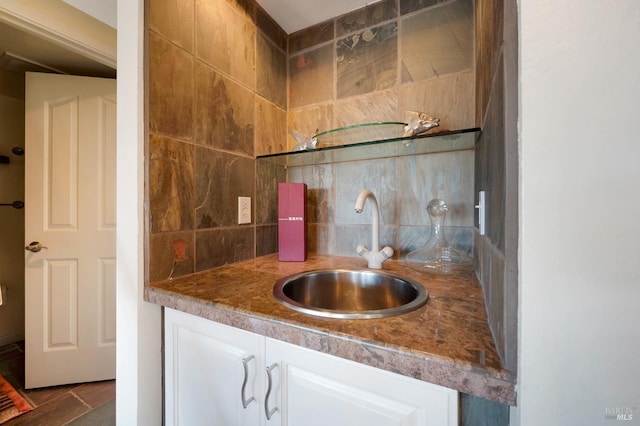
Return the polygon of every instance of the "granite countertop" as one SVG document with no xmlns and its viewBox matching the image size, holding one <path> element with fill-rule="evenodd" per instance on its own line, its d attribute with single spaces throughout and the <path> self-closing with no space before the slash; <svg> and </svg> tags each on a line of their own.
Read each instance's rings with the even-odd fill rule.
<svg viewBox="0 0 640 426">
<path fill-rule="evenodd" d="M 383 269 L 412 278 L 424 285 L 430 295 L 426 305 L 412 312 L 398 316 L 379 319 L 354 320 L 332 319 L 309 316 L 283 306 L 272 296 L 272 289 L 277 279 L 292 274 L 316 269 L 333 268 L 366 269 L 366 261 L 358 258 L 318 255 L 309 256 L 306 262 L 280 262 L 274 254 L 166 281 L 151 283 L 146 288 L 145 297 L 148 301 L 272 338 L 440 385 L 500 403 L 515 405 L 515 379 L 511 373 L 503 369 L 490 332 L 480 283 L 473 272 L 463 276 L 430 276 L 421 274 L 406 267 L 402 262 L 390 260 L 384 263 Z"/>
</svg>

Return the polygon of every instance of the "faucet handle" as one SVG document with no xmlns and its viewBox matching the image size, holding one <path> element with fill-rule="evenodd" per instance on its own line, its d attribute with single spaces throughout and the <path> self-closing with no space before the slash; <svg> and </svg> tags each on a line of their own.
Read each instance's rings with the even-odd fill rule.
<svg viewBox="0 0 640 426">
<path fill-rule="evenodd" d="M 394 251 L 390 246 L 385 246 L 382 250 L 378 251 L 372 251 L 368 249 L 363 245 L 359 245 L 356 249 L 358 254 L 367 260 L 369 268 L 376 269 L 381 269 L 383 262 L 393 256 Z"/>
<path fill-rule="evenodd" d="M 381 250 L 381 254 L 387 259 L 391 258 L 393 256 L 394 252 L 393 248 L 389 247 L 391 246 L 386 246 Z"/>
</svg>

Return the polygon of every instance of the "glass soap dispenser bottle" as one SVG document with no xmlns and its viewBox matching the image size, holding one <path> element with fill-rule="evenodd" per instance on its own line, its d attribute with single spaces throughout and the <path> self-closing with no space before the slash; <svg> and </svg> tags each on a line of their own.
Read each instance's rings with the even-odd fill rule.
<svg viewBox="0 0 640 426">
<path fill-rule="evenodd" d="M 420 272 L 438 274 L 453 274 L 470 272 L 473 268 L 473 259 L 466 254 L 458 250 L 449 244 L 444 234 L 444 222 L 448 207 L 446 201 L 439 199 L 433 199 L 428 203 L 427 210 L 431 223 L 431 234 L 430 238 L 424 247 L 415 250 L 411 252 L 406 256 L 405 261 L 409 267 Z"/>
</svg>

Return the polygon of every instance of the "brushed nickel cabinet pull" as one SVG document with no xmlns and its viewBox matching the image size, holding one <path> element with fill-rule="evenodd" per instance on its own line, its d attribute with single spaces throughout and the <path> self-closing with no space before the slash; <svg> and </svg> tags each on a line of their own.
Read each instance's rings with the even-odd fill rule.
<svg viewBox="0 0 640 426">
<path fill-rule="evenodd" d="M 265 412 L 267 420 L 270 420 L 274 413 L 278 411 L 278 407 L 274 407 L 271 409 L 269 409 L 269 397 L 271 393 L 272 387 L 272 381 L 273 383 L 271 371 L 279 364 L 274 363 L 270 366 L 266 367 L 266 370 L 268 378 L 268 383 L 266 395 L 264 404 Z"/>
<path fill-rule="evenodd" d="M 241 391 L 241 399 L 243 408 L 246 409 L 251 402 L 255 400 L 254 396 L 249 397 L 251 398 L 246 399 L 245 395 L 246 387 L 248 380 L 248 362 L 255 359 L 254 355 L 250 355 L 250 356 L 242 359 L 243 366 L 244 372 L 244 377 L 242 386 Z"/>
</svg>

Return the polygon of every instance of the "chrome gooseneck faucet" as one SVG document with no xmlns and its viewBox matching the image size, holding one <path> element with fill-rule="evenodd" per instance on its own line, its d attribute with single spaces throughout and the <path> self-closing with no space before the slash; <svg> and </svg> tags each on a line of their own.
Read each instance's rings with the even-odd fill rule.
<svg viewBox="0 0 640 426">
<path fill-rule="evenodd" d="M 382 263 L 393 255 L 394 251 L 391 247 L 387 246 L 380 250 L 379 245 L 379 210 L 376 198 L 372 191 L 367 189 L 361 192 L 358 197 L 354 208 L 356 213 L 362 213 L 367 198 L 370 198 L 373 209 L 372 214 L 372 249 L 370 250 L 363 245 L 358 245 L 356 249 L 357 253 L 368 261 L 368 267 L 374 269 L 382 269 Z"/>
</svg>

